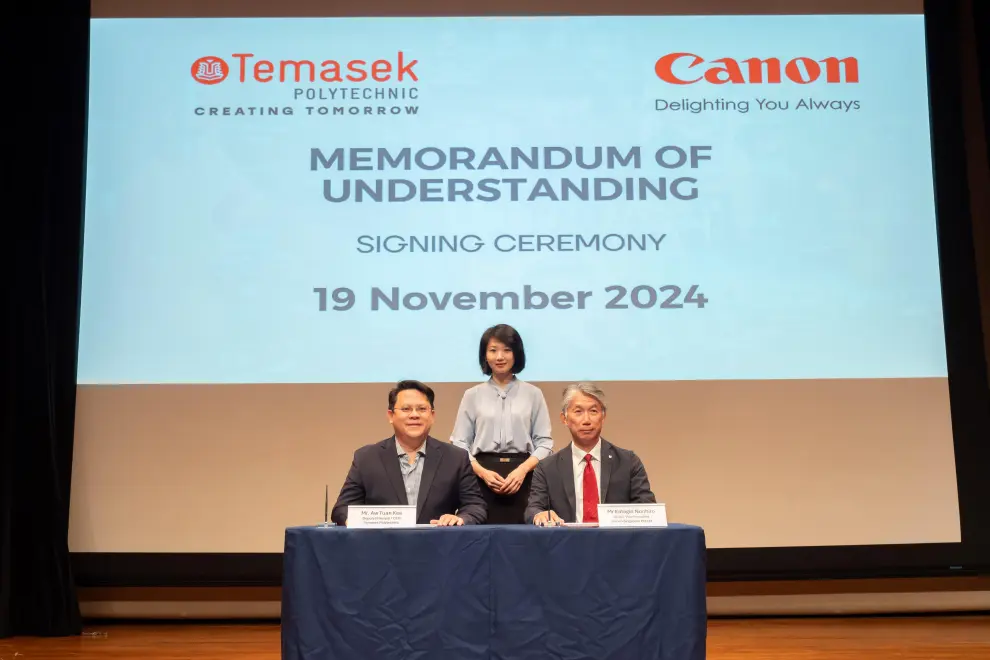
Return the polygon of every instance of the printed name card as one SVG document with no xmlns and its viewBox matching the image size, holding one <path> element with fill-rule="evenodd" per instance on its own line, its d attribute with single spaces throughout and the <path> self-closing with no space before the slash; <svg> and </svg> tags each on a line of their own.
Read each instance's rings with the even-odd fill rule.
<svg viewBox="0 0 990 660">
<path fill-rule="evenodd" d="M 416 527 L 416 507 L 412 505 L 396 505 L 392 506 L 348 506 L 347 528 L 365 528 L 370 529 L 379 528 L 411 528 Z"/>
<path fill-rule="evenodd" d="M 605 528 L 610 527 L 618 528 L 627 527 L 667 527 L 666 504 L 660 503 L 656 504 L 598 504 L 599 522 L 599 527 Z"/>
</svg>

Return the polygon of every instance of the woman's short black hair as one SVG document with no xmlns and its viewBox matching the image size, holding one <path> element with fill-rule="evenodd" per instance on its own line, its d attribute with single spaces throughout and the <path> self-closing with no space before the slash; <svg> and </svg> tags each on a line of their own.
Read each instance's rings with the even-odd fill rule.
<svg viewBox="0 0 990 660">
<path fill-rule="evenodd" d="M 513 351 L 513 361 L 512 374 L 518 374 L 525 368 L 526 360 L 523 342 L 517 331 L 512 327 L 506 324 L 498 324 L 487 329 L 482 335 L 479 348 L 479 362 L 483 374 L 490 376 L 492 372 L 487 360 L 487 352 L 489 341 L 495 339 L 503 343 Z"/>
<path fill-rule="evenodd" d="M 399 393 L 406 390 L 415 390 L 420 392 L 425 395 L 432 410 L 435 396 L 433 389 L 420 381 L 412 380 L 401 380 L 389 391 L 388 398 L 388 410 L 393 411 Z"/>
</svg>

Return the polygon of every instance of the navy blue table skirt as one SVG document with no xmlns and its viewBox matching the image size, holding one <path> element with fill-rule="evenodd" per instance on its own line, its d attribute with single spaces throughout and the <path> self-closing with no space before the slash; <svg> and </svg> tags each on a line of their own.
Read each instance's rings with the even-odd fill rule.
<svg viewBox="0 0 990 660">
<path fill-rule="evenodd" d="M 283 580 L 282 651 L 283 659 L 398 660 L 514 660 L 558 658 L 608 660 L 701 660 L 706 656 L 705 535 L 698 526 L 672 525 L 665 529 L 550 529 L 514 525 L 396 530 L 349 530 L 341 528 L 291 528 L 286 531 Z"/>
</svg>

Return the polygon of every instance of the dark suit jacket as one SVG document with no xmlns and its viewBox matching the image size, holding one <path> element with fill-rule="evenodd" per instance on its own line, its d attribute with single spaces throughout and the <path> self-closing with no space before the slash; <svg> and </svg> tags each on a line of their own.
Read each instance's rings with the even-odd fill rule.
<svg viewBox="0 0 990 660">
<path fill-rule="evenodd" d="M 526 522 L 531 523 L 536 514 L 542 511 L 553 510 L 566 522 L 576 522 L 576 509 L 572 450 L 570 445 L 542 460 L 535 469 L 525 515 Z M 611 504 L 634 503 L 655 503 L 656 499 L 652 491 L 643 463 L 632 451 L 619 448 L 601 438 L 601 465 L 599 502 Z"/>
<path fill-rule="evenodd" d="M 471 467 L 468 453 L 459 447 L 427 437 L 423 470 L 417 503 L 417 524 L 426 524 L 444 514 L 457 513 L 467 525 L 484 523 L 487 517 L 487 508 L 481 493 L 478 480 Z M 348 505 L 408 505 L 397 453 L 394 436 L 380 442 L 362 447 L 355 452 L 353 462 L 333 509 L 332 520 L 340 526 L 346 522 Z"/>
</svg>

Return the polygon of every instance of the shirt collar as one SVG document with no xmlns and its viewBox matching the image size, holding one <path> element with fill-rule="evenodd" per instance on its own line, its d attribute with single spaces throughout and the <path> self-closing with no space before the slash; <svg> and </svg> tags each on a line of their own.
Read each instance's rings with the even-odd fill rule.
<svg viewBox="0 0 990 660">
<path fill-rule="evenodd" d="M 400 456 L 406 455 L 406 451 L 402 447 L 398 441 L 397 438 L 393 438 L 396 449 L 397 455 Z M 425 456 L 425 452 L 426 440 L 424 439 L 423 443 L 416 449 L 416 453 L 422 456 Z"/>
<path fill-rule="evenodd" d="M 572 448 L 572 454 L 575 458 L 575 462 L 584 462 L 586 454 L 590 454 L 593 458 L 593 460 L 599 463 L 601 462 L 601 436 L 590 451 L 586 452 L 577 447 L 572 440 L 571 446 Z"/>
<path fill-rule="evenodd" d="M 516 387 L 518 380 L 516 376 L 513 376 L 512 380 L 509 383 L 505 388 L 506 393 L 510 391 Z M 497 391 L 500 391 L 498 386 L 495 382 L 493 377 L 488 379 L 488 383 L 491 387 Z"/>
</svg>

